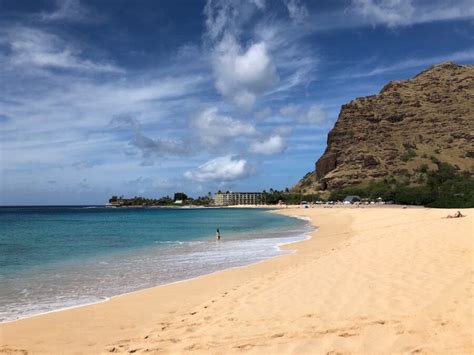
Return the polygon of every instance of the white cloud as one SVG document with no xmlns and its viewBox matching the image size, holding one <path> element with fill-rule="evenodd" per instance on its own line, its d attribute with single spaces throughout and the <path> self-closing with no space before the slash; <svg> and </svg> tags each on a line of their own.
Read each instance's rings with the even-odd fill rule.
<svg viewBox="0 0 474 355">
<path fill-rule="evenodd" d="M 255 114 L 255 117 L 261 120 L 265 119 L 271 116 L 272 114 L 272 109 L 269 107 L 267 107 L 263 109 L 259 111 L 258 110 Z"/>
<path fill-rule="evenodd" d="M 299 114 L 300 110 L 298 106 L 294 104 L 289 104 L 280 108 L 280 114 L 285 117 L 289 117 L 296 118 Z"/>
<path fill-rule="evenodd" d="M 206 25 L 206 33 L 204 37 L 204 46 L 209 52 L 211 57 L 216 89 L 221 95 L 241 109 L 250 110 L 258 100 L 262 100 L 279 95 L 281 99 L 289 92 L 300 86 L 308 85 L 315 78 L 315 70 L 319 57 L 315 51 L 315 46 L 306 42 L 306 38 L 311 30 L 306 23 L 304 30 L 299 25 L 310 14 L 302 2 L 298 0 L 283 0 L 283 4 L 287 7 L 289 18 L 281 18 L 267 6 L 266 11 L 258 11 L 258 6 L 254 1 L 228 0 L 208 0 L 205 7 Z"/>
<path fill-rule="evenodd" d="M 58 36 L 38 29 L 19 26 L 9 30 L 0 32 L 0 42 L 8 45 L 11 49 L 11 55 L 6 58 L 13 64 L 18 66 L 31 67 L 58 68 L 63 69 L 98 72 L 121 72 L 122 70 L 115 65 L 105 62 L 95 62 L 81 57 L 82 50 Z"/>
<path fill-rule="evenodd" d="M 321 125 L 325 124 L 327 120 L 327 116 L 323 109 L 318 105 L 315 104 L 311 106 L 306 110 L 304 110 L 299 106 L 292 104 L 290 104 L 285 106 L 280 109 L 280 114 L 285 117 L 291 118 L 297 122 L 302 124 Z"/>
<path fill-rule="evenodd" d="M 389 27 L 406 26 L 414 24 L 448 20 L 474 18 L 474 2 L 471 0 L 435 0 L 427 2 L 417 2 L 410 0 L 353 0 L 349 10 L 355 14 L 360 16 L 372 25 L 384 24 Z"/>
<path fill-rule="evenodd" d="M 220 0 L 207 0 L 204 10 L 204 12 L 206 19 L 206 39 L 211 41 L 211 45 L 213 45 L 223 38 L 224 35 L 229 34 L 236 35 L 244 24 L 250 20 L 258 8 L 258 4 L 262 4 L 262 1 Z"/>
<path fill-rule="evenodd" d="M 264 0 L 253 0 L 253 1 L 258 8 L 262 10 L 265 9 L 266 5 L 266 1 Z"/>
<path fill-rule="evenodd" d="M 232 35 L 227 35 L 216 47 L 214 51 L 213 66 L 216 82 L 215 84 L 217 89 L 223 96 L 228 98 L 240 108 L 249 109 L 253 106 L 257 96 L 272 88 L 278 83 L 279 79 L 274 65 L 268 52 L 266 44 L 263 42 L 252 44 L 244 51 Z"/>
<path fill-rule="evenodd" d="M 404 60 L 388 65 L 382 66 L 378 66 L 367 71 L 351 72 L 346 71 L 339 75 L 332 78 L 334 79 L 345 79 L 367 77 L 381 75 L 388 73 L 402 71 L 415 68 L 425 68 L 432 65 L 447 61 L 462 62 L 470 62 L 474 61 L 474 48 L 469 48 L 465 50 L 451 53 L 445 55 L 423 58 L 412 58 Z"/>
<path fill-rule="evenodd" d="M 214 146 L 230 139 L 254 135 L 256 131 L 255 127 L 251 124 L 239 121 L 228 116 L 221 115 L 216 107 L 212 107 L 199 112 L 191 121 L 191 127 L 194 133 L 201 142 L 202 143 L 207 146 Z"/>
<path fill-rule="evenodd" d="M 252 169 L 249 166 L 248 162 L 244 159 L 239 158 L 231 155 L 227 155 L 213 159 L 201 165 L 195 171 L 187 171 L 184 175 L 186 178 L 200 182 L 207 182 L 211 181 L 218 182 L 227 182 L 242 179 L 250 175 Z"/>
<path fill-rule="evenodd" d="M 40 15 L 41 20 L 46 22 L 57 21 L 84 22 L 88 22 L 92 21 L 96 16 L 89 11 L 81 4 L 80 0 L 57 0 L 57 9 L 52 12 L 48 13 L 44 12 Z"/>
<path fill-rule="evenodd" d="M 384 23 L 391 27 L 402 24 L 413 16 L 415 10 L 411 0 L 353 0 L 353 6 L 355 11 L 374 24 L 379 23 Z"/>
<path fill-rule="evenodd" d="M 292 21 L 296 23 L 302 23 L 308 16 L 308 11 L 304 4 L 303 4 L 298 0 L 284 0 L 285 4 L 287 8 L 289 15 Z"/>
<path fill-rule="evenodd" d="M 305 28 L 309 28 L 315 32 L 321 31 L 326 32 L 335 29 L 344 29 L 357 28 L 369 26 L 386 26 L 393 29 L 399 27 L 410 26 L 418 24 L 448 21 L 470 20 L 474 19 L 474 2 L 470 0 L 356 0 L 348 0 L 348 5 L 345 9 L 335 8 L 323 11 L 314 12 L 310 14 L 311 21 L 305 21 Z"/>
<path fill-rule="evenodd" d="M 307 111 L 298 117 L 298 121 L 301 123 L 320 125 L 324 124 L 326 122 L 327 118 L 325 113 L 320 106 L 316 105 L 312 105 Z"/>
<path fill-rule="evenodd" d="M 250 146 L 249 151 L 253 153 L 267 155 L 281 154 L 287 147 L 283 138 L 279 135 L 273 135 L 264 140 L 253 142 Z"/>
</svg>

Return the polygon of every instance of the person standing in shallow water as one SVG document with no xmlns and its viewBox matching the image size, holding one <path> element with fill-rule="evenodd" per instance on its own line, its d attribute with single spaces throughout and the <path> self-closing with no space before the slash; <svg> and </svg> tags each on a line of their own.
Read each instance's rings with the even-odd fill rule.
<svg viewBox="0 0 474 355">
<path fill-rule="evenodd" d="M 220 232 L 219 228 L 217 228 L 216 233 L 216 241 L 219 241 L 221 238 Z"/>
</svg>

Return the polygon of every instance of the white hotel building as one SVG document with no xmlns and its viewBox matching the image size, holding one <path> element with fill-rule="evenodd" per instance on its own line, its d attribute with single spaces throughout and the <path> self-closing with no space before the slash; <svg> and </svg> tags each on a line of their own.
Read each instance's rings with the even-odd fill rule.
<svg viewBox="0 0 474 355">
<path fill-rule="evenodd" d="M 227 192 L 223 193 L 219 192 L 214 195 L 214 201 L 215 205 L 219 206 L 242 205 L 259 205 L 264 203 L 263 198 L 263 194 L 259 192 Z"/>
</svg>

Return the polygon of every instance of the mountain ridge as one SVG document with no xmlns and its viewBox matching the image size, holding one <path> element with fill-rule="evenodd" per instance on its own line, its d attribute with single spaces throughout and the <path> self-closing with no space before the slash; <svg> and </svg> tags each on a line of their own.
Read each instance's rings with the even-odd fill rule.
<svg viewBox="0 0 474 355">
<path fill-rule="evenodd" d="M 420 167 L 435 169 L 439 161 L 447 162 L 459 170 L 474 173 L 473 127 L 474 123 L 474 65 L 461 65 L 451 62 L 445 62 L 431 66 L 408 80 L 391 81 L 383 86 L 379 94 L 357 98 L 342 106 L 340 113 L 333 129 L 328 133 L 327 148 L 315 164 L 315 170 L 307 174 L 293 187 L 293 191 L 308 192 L 331 190 L 387 178 L 404 179 L 416 184 Z"/>
</svg>

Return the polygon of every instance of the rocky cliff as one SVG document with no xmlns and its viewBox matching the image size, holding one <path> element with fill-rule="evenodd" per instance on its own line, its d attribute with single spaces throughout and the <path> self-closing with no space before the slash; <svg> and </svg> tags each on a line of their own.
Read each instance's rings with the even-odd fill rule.
<svg viewBox="0 0 474 355">
<path fill-rule="evenodd" d="M 315 171 L 307 174 L 293 189 L 301 191 L 328 190 L 349 185 L 360 184 L 374 179 L 391 178 L 401 178 L 415 181 L 417 172 L 421 166 L 436 169 L 436 161 L 448 162 L 460 170 L 474 171 L 474 65 L 458 65 L 449 61 L 431 67 L 408 80 L 390 82 L 383 87 L 379 94 L 355 99 L 342 107 L 337 122 L 328 135 L 327 148 L 315 165 Z"/>
</svg>

